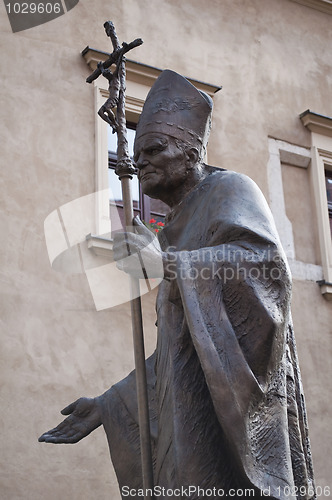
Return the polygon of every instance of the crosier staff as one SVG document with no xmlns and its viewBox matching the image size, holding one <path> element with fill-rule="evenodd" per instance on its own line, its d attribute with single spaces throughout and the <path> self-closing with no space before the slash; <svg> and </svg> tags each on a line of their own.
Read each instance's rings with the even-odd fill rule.
<svg viewBox="0 0 332 500">
<path fill-rule="evenodd" d="M 126 227 L 132 227 L 134 214 L 131 187 L 131 180 L 135 170 L 129 155 L 126 127 L 125 106 L 125 93 L 126 87 L 125 76 L 125 61 L 124 54 L 132 48 L 139 46 L 144 42 L 139 38 L 128 44 L 124 43 L 120 45 L 113 23 L 107 20 L 104 25 L 107 36 L 112 40 L 113 52 L 104 63 L 99 63 L 96 70 L 85 80 L 91 84 L 101 73 L 109 80 L 109 97 L 98 113 L 118 134 L 117 163 L 115 171 L 121 181 Z M 131 294 L 131 308 L 136 377 L 141 453 L 143 487 L 146 493 L 147 489 L 153 490 L 153 470 L 151 448 L 149 416 L 144 342 L 141 304 L 138 279 L 130 276 Z M 112 64 L 116 64 L 116 68 L 113 73 L 108 69 Z M 116 120 L 112 111 L 117 106 Z"/>
</svg>

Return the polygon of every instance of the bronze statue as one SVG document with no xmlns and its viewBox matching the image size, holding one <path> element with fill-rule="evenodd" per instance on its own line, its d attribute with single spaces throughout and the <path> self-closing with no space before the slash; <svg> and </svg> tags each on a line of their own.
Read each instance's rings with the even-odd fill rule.
<svg viewBox="0 0 332 500">
<path fill-rule="evenodd" d="M 306 415 L 290 312 L 291 276 L 268 205 L 255 183 L 245 176 L 225 169 L 215 169 L 203 163 L 211 123 L 212 101 L 177 73 L 167 70 L 161 74 L 149 93 L 137 128 L 134 157 L 143 192 L 168 204 L 171 208 L 165 227 L 149 250 L 149 277 L 163 275 L 156 304 L 158 331 L 156 352 L 146 361 L 155 486 L 165 493 L 160 497 L 173 498 L 164 492 L 172 489 L 175 498 L 219 498 L 218 492 L 251 490 L 250 496 L 280 499 L 309 499 L 315 497 Z M 131 498 L 140 498 L 138 491 L 142 486 L 135 377 L 134 371 L 102 395 L 93 399 L 81 398 L 61 411 L 68 417 L 54 429 L 42 435 L 39 441 L 74 444 L 103 423 L 123 498 L 132 490 Z M 128 245 L 131 253 L 142 252 L 152 240 L 151 232 L 136 218 L 134 222 L 138 232 L 115 235 L 114 255 L 121 270 L 142 278 L 142 268 L 127 264 Z M 239 492 L 232 498 L 244 497 Z M 160 257 L 164 266 L 160 270 Z"/>
</svg>

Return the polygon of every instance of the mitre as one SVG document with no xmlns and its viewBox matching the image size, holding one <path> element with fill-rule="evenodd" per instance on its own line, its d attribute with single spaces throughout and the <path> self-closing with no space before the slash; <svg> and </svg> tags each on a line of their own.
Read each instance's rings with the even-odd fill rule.
<svg viewBox="0 0 332 500">
<path fill-rule="evenodd" d="M 211 125 L 212 105 L 212 99 L 206 94 L 198 90 L 185 78 L 177 73 L 170 70 L 165 70 L 161 74 L 150 90 L 146 99 L 136 130 L 136 139 L 150 132 L 165 134 L 183 140 L 192 144 L 199 144 L 205 148 L 207 144 Z"/>
</svg>

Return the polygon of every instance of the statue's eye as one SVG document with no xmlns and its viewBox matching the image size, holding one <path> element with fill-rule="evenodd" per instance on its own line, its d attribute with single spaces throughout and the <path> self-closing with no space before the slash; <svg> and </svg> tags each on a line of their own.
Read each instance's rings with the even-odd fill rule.
<svg viewBox="0 0 332 500">
<path fill-rule="evenodd" d="M 151 146 L 146 148 L 145 151 L 145 153 L 151 156 L 157 155 L 159 153 L 165 149 L 166 148 L 162 145 L 151 145 Z"/>
</svg>

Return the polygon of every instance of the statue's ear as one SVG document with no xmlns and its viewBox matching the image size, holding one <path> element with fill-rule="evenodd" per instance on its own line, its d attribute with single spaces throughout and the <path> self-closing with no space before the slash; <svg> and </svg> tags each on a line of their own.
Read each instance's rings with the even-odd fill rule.
<svg viewBox="0 0 332 500">
<path fill-rule="evenodd" d="M 190 168 L 195 166 L 199 161 L 199 156 L 200 158 L 199 152 L 196 147 L 191 146 L 186 149 L 186 157 Z"/>
</svg>

